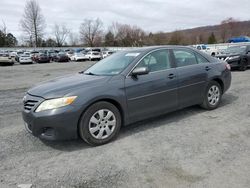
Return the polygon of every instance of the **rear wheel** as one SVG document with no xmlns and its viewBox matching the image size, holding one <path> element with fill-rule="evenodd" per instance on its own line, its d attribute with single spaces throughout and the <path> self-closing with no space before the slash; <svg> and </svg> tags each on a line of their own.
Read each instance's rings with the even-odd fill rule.
<svg viewBox="0 0 250 188">
<path fill-rule="evenodd" d="M 241 71 L 245 71 L 247 68 L 248 64 L 246 59 L 242 59 L 240 63 L 240 64 L 239 70 Z"/>
<path fill-rule="evenodd" d="M 215 81 L 213 81 L 209 83 L 206 90 L 203 103 L 202 102 L 201 107 L 205 108 L 206 109 L 211 110 L 216 109 L 219 105 L 221 101 L 222 93 L 221 87 L 219 83 Z"/>
<path fill-rule="evenodd" d="M 81 118 L 79 126 L 79 133 L 81 138 L 88 143 L 92 145 L 100 145 L 105 144 L 109 142 L 117 136 L 121 126 L 121 116 L 119 110 L 112 104 L 107 102 L 101 101 L 103 102 L 98 102 L 90 106 L 86 111 Z"/>
</svg>

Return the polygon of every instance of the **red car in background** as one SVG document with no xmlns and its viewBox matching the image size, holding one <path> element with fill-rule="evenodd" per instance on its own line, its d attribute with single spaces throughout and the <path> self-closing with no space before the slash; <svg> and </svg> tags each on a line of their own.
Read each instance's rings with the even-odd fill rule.
<svg viewBox="0 0 250 188">
<path fill-rule="evenodd" d="M 60 52 L 52 58 L 53 61 L 58 62 L 68 62 L 69 60 L 69 58 L 66 53 L 62 52 Z"/>
<path fill-rule="evenodd" d="M 49 63 L 50 61 L 50 59 L 48 55 L 41 53 L 39 53 L 39 54 L 33 57 L 33 61 L 35 61 L 37 63 Z"/>
</svg>

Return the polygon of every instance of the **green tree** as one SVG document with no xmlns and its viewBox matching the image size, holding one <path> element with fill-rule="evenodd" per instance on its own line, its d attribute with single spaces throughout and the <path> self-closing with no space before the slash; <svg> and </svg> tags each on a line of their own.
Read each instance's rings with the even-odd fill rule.
<svg viewBox="0 0 250 188">
<path fill-rule="evenodd" d="M 105 36 L 105 46 L 114 46 L 114 43 L 115 39 L 114 35 L 110 30 Z"/>
<path fill-rule="evenodd" d="M 5 38 L 5 46 L 9 47 L 13 47 L 17 45 L 17 40 L 15 36 L 13 34 L 9 33 L 8 33 Z"/>
<path fill-rule="evenodd" d="M 13 47 L 17 45 L 17 40 L 14 35 L 10 33 L 6 34 L 6 33 L 0 30 L 0 47 Z"/>
<path fill-rule="evenodd" d="M 6 46 L 5 45 L 5 33 L 0 30 L 0 47 Z"/>
<path fill-rule="evenodd" d="M 208 44 L 213 44 L 217 43 L 216 37 L 215 36 L 213 32 L 212 32 L 208 39 Z"/>
<path fill-rule="evenodd" d="M 57 42 L 54 40 L 50 38 L 46 40 L 46 46 L 49 47 L 56 47 L 57 46 Z"/>
</svg>

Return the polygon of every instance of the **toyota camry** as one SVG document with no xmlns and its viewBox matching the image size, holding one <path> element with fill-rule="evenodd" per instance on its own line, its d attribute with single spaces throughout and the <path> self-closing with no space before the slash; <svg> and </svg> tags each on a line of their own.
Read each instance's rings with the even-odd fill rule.
<svg viewBox="0 0 250 188">
<path fill-rule="evenodd" d="M 230 66 L 226 63 L 203 53 L 190 47 L 174 46 L 163 46 L 159 47 L 150 47 L 118 52 L 98 62 L 86 70 L 70 76 L 58 78 L 47 82 L 42 83 L 28 90 L 23 100 L 23 109 L 22 113 L 26 129 L 32 134 L 43 139 L 51 140 L 80 138 L 92 145 L 99 145 L 107 143 L 117 136 L 121 127 L 147 118 L 154 117 L 194 105 L 199 105 L 208 110 L 212 110 L 217 108 L 221 102 L 222 96 L 229 88 L 231 83 L 231 77 Z"/>
</svg>

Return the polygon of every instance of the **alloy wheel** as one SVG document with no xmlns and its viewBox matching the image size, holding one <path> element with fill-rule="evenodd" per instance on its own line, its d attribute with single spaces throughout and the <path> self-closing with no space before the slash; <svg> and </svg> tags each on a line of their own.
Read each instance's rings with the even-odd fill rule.
<svg viewBox="0 0 250 188">
<path fill-rule="evenodd" d="M 113 112 L 107 109 L 101 109 L 99 110 L 93 114 L 89 121 L 89 131 L 91 135 L 95 138 L 100 140 L 108 138 L 113 132 L 115 130 L 116 124 L 116 118 Z"/>
<path fill-rule="evenodd" d="M 212 85 L 208 91 L 208 94 L 207 95 L 209 104 L 213 106 L 217 105 L 217 103 L 218 103 L 220 99 L 220 94 L 221 96 L 220 92 L 220 88 L 219 90 L 218 86 L 214 85 Z"/>
</svg>

